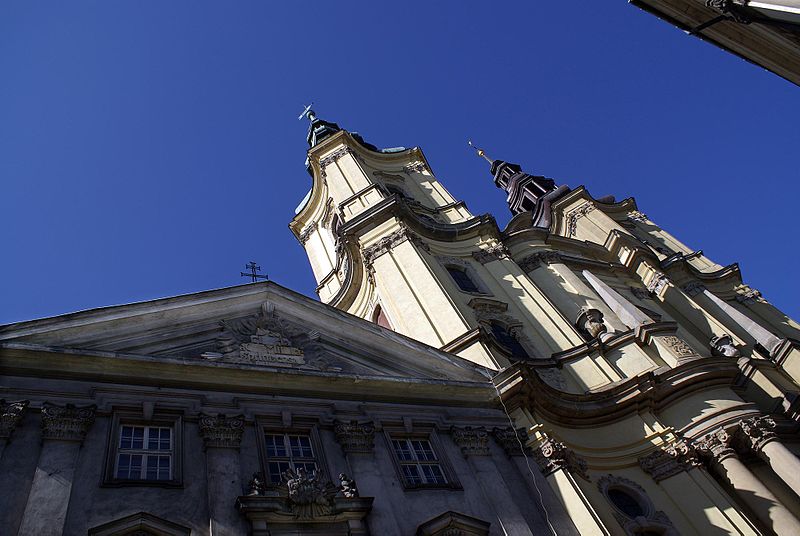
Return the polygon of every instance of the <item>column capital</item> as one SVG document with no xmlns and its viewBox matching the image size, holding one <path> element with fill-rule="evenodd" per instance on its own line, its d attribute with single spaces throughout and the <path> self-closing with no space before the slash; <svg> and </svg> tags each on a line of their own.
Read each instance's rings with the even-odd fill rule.
<svg viewBox="0 0 800 536">
<path fill-rule="evenodd" d="M 0 439 L 9 439 L 23 415 L 25 408 L 30 404 L 27 400 L 12 402 L 8 402 L 4 399 L 0 399 Z"/>
<path fill-rule="evenodd" d="M 508 456 L 523 456 L 527 449 L 526 445 L 528 437 L 524 428 L 515 429 L 510 427 L 502 428 L 496 427 L 491 431 L 495 439 L 505 451 Z"/>
<path fill-rule="evenodd" d="M 489 455 L 488 440 L 488 433 L 485 427 L 474 427 L 470 426 L 460 427 L 454 426 L 450 429 L 453 440 L 465 456 L 472 455 Z"/>
<path fill-rule="evenodd" d="M 371 422 L 343 421 L 336 421 L 334 424 L 334 431 L 337 441 L 340 445 L 345 453 L 371 453 L 374 448 L 375 425 Z"/>
<path fill-rule="evenodd" d="M 84 441 L 89 429 L 95 420 L 96 405 L 92 405 L 79 407 L 72 404 L 60 406 L 45 401 L 42 407 L 41 413 L 42 437 L 46 440 Z"/>
<path fill-rule="evenodd" d="M 551 439 L 547 439 L 533 451 L 534 457 L 544 475 L 547 476 L 561 469 L 578 475 L 588 481 L 590 478 L 587 471 L 587 464 L 585 460 L 577 455 L 573 450 L 568 448 L 564 443 Z"/>
<path fill-rule="evenodd" d="M 646 472 L 657 482 L 661 481 L 680 473 L 701 465 L 696 452 L 694 448 L 685 441 L 680 440 L 663 447 L 648 455 L 639 459 L 640 466 Z"/>
<path fill-rule="evenodd" d="M 772 418 L 764 416 L 758 416 L 740 420 L 739 425 L 739 429 L 736 434 L 737 443 L 758 453 L 760 452 L 765 445 L 771 441 L 779 439 L 777 435 L 774 431 L 776 424 Z"/>
<path fill-rule="evenodd" d="M 200 413 L 199 432 L 204 442 L 204 446 L 206 449 L 210 447 L 239 449 L 244 427 L 244 415 L 228 416 L 221 414 L 215 416 Z"/>
<path fill-rule="evenodd" d="M 699 454 L 704 457 L 713 462 L 718 463 L 730 457 L 737 457 L 735 450 L 730 447 L 731 436 L 723 429 L 718 429 L 694 441 L 694 447 Z"/>
</svg>

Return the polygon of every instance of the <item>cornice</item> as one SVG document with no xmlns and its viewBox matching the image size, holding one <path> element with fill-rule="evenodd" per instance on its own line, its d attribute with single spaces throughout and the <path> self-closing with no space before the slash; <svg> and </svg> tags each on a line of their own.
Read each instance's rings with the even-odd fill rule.
<svg viewBox="0 0 800 536">
<path fill-rule="evenodd" d="M 518 363 L 506 369 L 496 376 L 494 380 L 508 408 L 526 407 L 552 422 L 563 426 L 588 427 L 615 422 L 643 410 L 660 411 L 684 397 L 699 390 L 732 385 L 738 372 L 736 364 L 721 358 L 702 358 L 682 363 L 675 368 L 650 371 L 592 392 L 576 394 L 560 391 L 546 384 L 527 363 Z"/>
</svg>

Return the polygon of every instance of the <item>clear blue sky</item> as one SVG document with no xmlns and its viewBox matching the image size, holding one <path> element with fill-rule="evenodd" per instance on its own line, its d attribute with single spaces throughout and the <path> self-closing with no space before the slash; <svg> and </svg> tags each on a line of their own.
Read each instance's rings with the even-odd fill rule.
<svg viewBox="0 0 800 536">
<path fill-rule="evenodd" d="M 257 260 L 274 281 L 313 297 L 315 284 L 303 251 L 286 226 L 311 182 L 304 168 L 306 123 L 296 120 L 304 104 L 313 99 L 320 117 L 359 132 L 377 146 L 421 146 L 440 180 L 475 213 L 492 212 L 503 225 L 509 218 L 502 193 L 494 188 L 484 163 L 467 150 L 466 138 L 475 139 L 492 157 L 520 163 L 526 170 L 574 186 L 584 184 L 593 195 L 635 196 L 641 210 L 677 237 L 722 264 L 740 262 L 746 281 L 790 315 L 799 317 L 797 220 L 800 88 L 682 32 L 621 0 L 598 2 L 262 2 L 172 1 L 167 2 L 7 1 L 0 8 L 0 323 L 235 285 L 247 260 Z"/>
</svg>

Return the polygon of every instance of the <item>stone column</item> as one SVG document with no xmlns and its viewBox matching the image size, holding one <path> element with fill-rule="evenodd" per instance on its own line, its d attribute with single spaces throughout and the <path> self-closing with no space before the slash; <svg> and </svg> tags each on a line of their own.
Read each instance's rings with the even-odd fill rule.
<svg viewBox="0 0 800 536">
<path fill-rule="evenodd" d="M 451 435 L 454 442 L 461 450 L 468 462 L 488 504 L 494 513 L 504 533 L 522 536 L 534 536 L 512 495 L 506 486 L 491 458 L 488 443 L 489 435 L 485 427 L 459 427 L 453 426 L 451 430 Z"/>
<path fill-rule="evenodd" d="M 579 457 L 562 443 L 548 438 L 533 451 L 534 458 L 551 487 L 562 503 L 568 514 L 581 534 L 602 535 L 610 535 L 609 531 L 604 525 L 575 480 L 574 474 L 589 482 L 586 461 Z"/>
<path fill-rule="evenodd" d="M 693 448 L 684 441 L 677 441 L 646 456 L 639 459 L 640 466 L 647 473 L 662 487 L 679 508 L 698 534 L 706 533 L 711 530 L 722 530 L 731 534 L 756 535 L 757 533 L 747 520 L 740 516 L 731 516 L 726 510 L 731 510 L 731 505 L 726 501 L 719 505 L 720 497 L 715 501 L 698 482 L 709 477 L 702 468 L 702 464 Z"/>
<path fill-rule="evenodd" d="M 70 498 L 76 463 L 81 445 L 95 419 L 96 405 L 77 407 L 71 404 L 59 406 L 45 402 L 41 412 L 41 421 L 43 445 L 18 534 L 18 536 L 60 536 L 63 532 Z"/>
<path fill-rule="evenodd" d="M 760 520 L 780 536 L 787 536 L 800 534 L 800 522 L 740 460 L 733 449 L 729 446 L 730 438 L 728 433 L 720 429 L 705 436 L 696 442 L 697 451 L 708 459 L 712 469 L 735 490 L 736 494 L 746 503 Z"/>
<path fill-rule="evenodd" d="M 349 476 L 358 479 L 358 486 L 365 496 L 383 497 L 391 501 L 375 457 L 374 446 L 375 427 L 372 422 L 344 421 L 335 421 L 334 426 L 334 432 L 336 440 L 341 447 L 352 475 L 338 474 L 340 482 Z M 383 527 L 385 531 L 398 534 L 402 532 L 400 526 L 395 518 L 394 508 L 372 510 L 369 517 L 377 527 Z"/>
<path fill-rule="evenodd" d="M 239 456 L 239 451 L 244 425 L 244 415 L 229 417 L 221 414 L 217 416 L 200 414 L 199 432 L 203 440 L 206 454 L 210 536 L 224 536 L 245 534 L 248 530 L 244 520 L 235 507 L 237 497 L 243 494 Z"/>
<path fill-rule="evenodd" d="M 29 401 L 6 402 L 4 399 L 0 399 L 0 459 L 2 459 L 3 452 L 15 429 L 22 417 L 25 409 L 28 405 Z"/>
<path fill-rule="evenodd" d="M 776 425 L 775 421 L 768 417 L 761 416 L 742 420 L 737 438 L 741 444 L 750 449 L 767 462 L 773 470 L 796 494 L 800 495 L 800 459 L 785 447 L 779 440 L 773 430 Z"/>
</svg>

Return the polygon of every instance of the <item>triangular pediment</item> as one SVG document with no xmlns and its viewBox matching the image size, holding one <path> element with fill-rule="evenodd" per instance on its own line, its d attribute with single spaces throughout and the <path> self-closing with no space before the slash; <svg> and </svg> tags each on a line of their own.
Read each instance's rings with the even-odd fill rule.
<svg viewBox="0 0 800 536">
<path fill-rule="evenodd" d="M 479 382 L 486 381 L 479 367 L 467 361 L 281 287 L 270 281 L 132 304 L 103 308 L 0 327 L 0 345 L 6 348 L 26 348 L 117 357 L 145 357 L 150 360 L 249 368 L 273 369 L 277 371 L 339 374 Z"/>
</svg>

